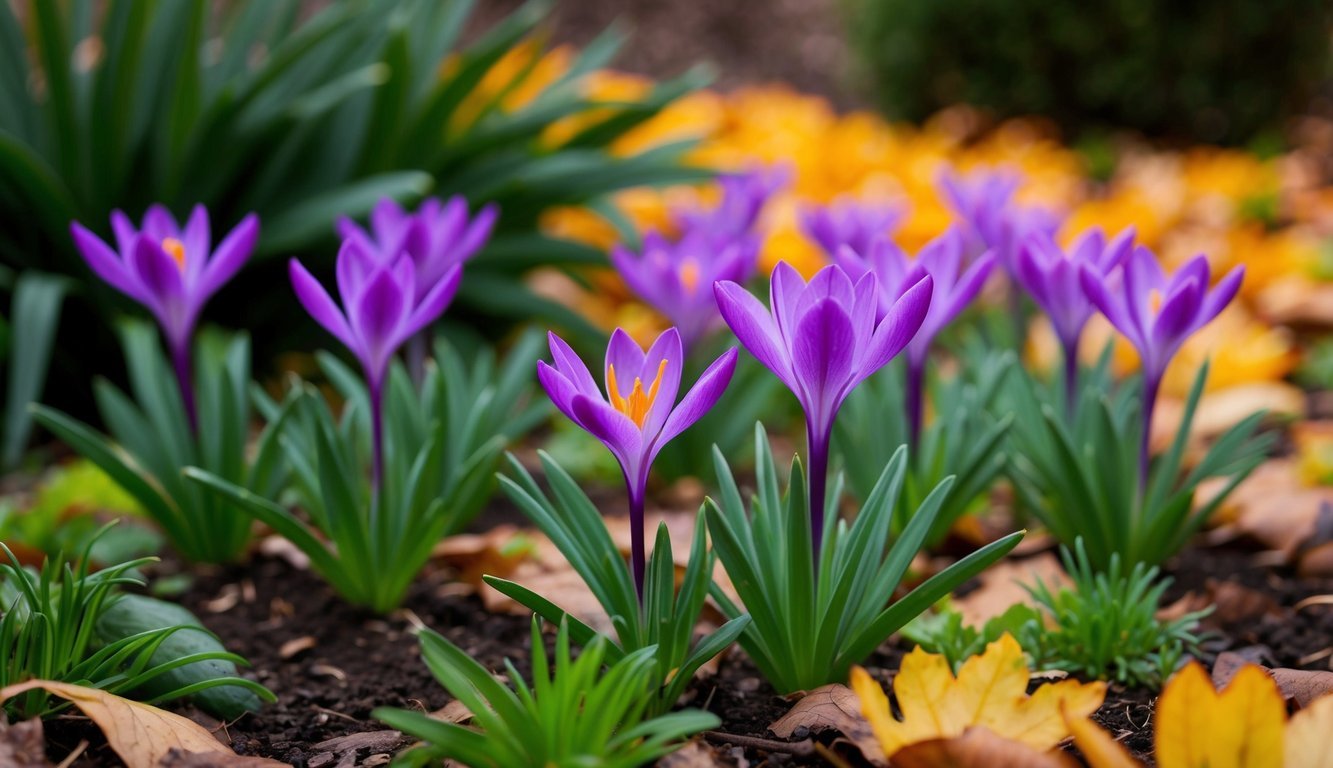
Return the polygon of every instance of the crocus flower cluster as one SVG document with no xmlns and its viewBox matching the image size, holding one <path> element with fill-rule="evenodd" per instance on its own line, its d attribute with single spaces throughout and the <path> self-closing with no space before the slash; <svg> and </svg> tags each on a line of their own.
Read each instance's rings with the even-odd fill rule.
<svg viewBox="0 0 1333 768">
<path fill-rule="evenodd" d="M 780 261 L 771 275 L 769 308 L 735 282 L 718 282 L 714 287 L 720 312 L 741 343 L 794 393 L 805 411 L 810 469 L 810 511 L 814 552 L 818 554 L 823 530 L 829 445 L 832 428 L 841 404 L 859 383 L 877 371 L 905 348 L 924 323 L 931 303 L 932 278 L 922 271 L 886 307 L 876 274 L 866 271 L 855 282 L 841 266 L 829 264 L 806 283 L 792 266 Z"/>
<path fill-rule="evenodd" d="M 970 259 L 988 250 L 992 251 L 1008 271 L 1013 272 L 1018 248 L 1028 235 L 1039 232 L 1052 235 L 1059 226 L 1059 219 L 1053 212 L 1039 207 L 1018 205 L 1013 198 L 1024 179 L 1017 171 L 1000 168 L 992 170 L 979 170 L 965 176 L 951 170 L 944 171 L 939 178 L 940 195 L 966 228 L 966 253 Z"/>
<path fill-rule="evenodd" d="M 1131 251 L 1135 235 L 1134 228 L 1127 229 L 1109 242 L 1100 228 L 1093 228 L 1084 233 L 1067 249 L 1060 248 L 1049 235 L 1040 232 L 1029 235 L 1019 250 L 1016 267 L 1016 280 L 1048 317 L 1063 352 L 1065 368 L 1066 404 L 1072 410 L 1077 392 L 1078 366 L 1078 346 L 1083 329 L 1095 310 L 1082 287 L 1080 275 L 1085 268 L 1101 283 L 1108 284 Z"/>
<path fill-rule="evenodd" d="M 877 239 L 866 252 L 859 252 L 845 245 L 835 253 L 836 262 L 854 279 L 871 272 L 878 278 L 879 296 L 877 319 L 882 319 L 905 293 L 927 276 L 931 279 L 932 295 L 920 328 L 907 347 L 907 378 L 906 397 L 911 441 L 913 446 L 917 445 L 922 425 L 924 407 L 923 396 L 925 367 L 933 340 L 977 295 L 995 265 L 994 253 L 986 251 L 964 268 L 966 241 L 962 230 L 955 226 L 925 246 L 914 261 L 895 243 L 887 238 Z"/>
<path fill-rule="evenodd" d="M 801 228 L 804 234 L 816 243 L 828 257 L 835 258 L 844 246 L 859 254 L 867 254 L 875 242 L 892 235 L 903 221 L 907 212 L 905 207 L 891 203 L 865 201 L 843 196 L 826 206 L 804 209 L 801 214 Z"/>
<path fill-rule="evenodd" d="M 766 202 L 786 181 L 787 173 L 776 169 L 759 169 L 744 173 L 723 175 L 719 180 L 723 195 L 718 205 L 712 209 L 675 211 L 674 217 L 679 236 L 674 242 L 658 232 L 648 232 L 638 253 L 619 244 L 610 251 L 610 261 L 631 290 L 669 320 L 679 331 L 684 348 L 688 352 L 719 323 L 711 288 L 715 281 L 746 282 L 753 274 L 761 243 L 754 226 Z"/>
<path fill-rule="evenodd" d="M 490 231 L 495 215 L 492 209 L 484 209 L 473 223 L 468 225 L 466 204 L 457 197 L 444 206 L 437 200 L 428 200 L 416 214 L 407 214 L 392 201 L 380 201 L 372 215 L 373 238 L 345 220 L 338 227 L 346 236 L 337 258 L 336 273 L 339 302 L 335 302 L 325 288 L 294 258 L 289 265 L 290 278 L 298 298 L 308 312 L 354 354 L 363 367 L 370 393 L 373 449 L 373 484 L 378 488 L 383 469 L 383 389 L 390 362 L 397 350 L 438 318 L 451 302 L 461 280 L 462 263 L 482 245 Z"/>
<path fill-rule="evenodd" d="M 752 236 L 737 238 L 715 247 L 703 233 L 688 232 L 675 243 L 657 233 L 646 234 L 640 254 L 618 245 L 610 251 L 610 260 L 631 290 L 668 318 L 679 331 L 684 348 L 689 351 L 720 322 L 711 287 L 718 280 L 744 282 L 752 275 L 758 252 L 758 240 Z"/>
<path fill-rule="evenodd" d="M 1089 264 L 1080 265 L 1080 283 L 1091 301 L 1138 351 L 1144 376 L 1142 444 L 1140 454 L 1140 481 L 1146 482 L 1149 459 L 1148 448 L 1155 402 L 1162 378 L 1170 362 L 1187 338 L 1215 318 L 1237 294 L 1244 276 L 1244 267 L 1235 267 L 1212 288 L 1210 268 L 1206 256 L 1197 255 L 1169 277 L 1165 274 L 1156 256 L 1145 247 L 1137 246 L 1124 264 L 1119 286 L 1108 286 L 1102 274 Z"/>
<path fill-rule="evenodd" d="M 548 336 L 553 362 L 538 361 L 537 376 L 557 408 L 575 423 L 602 441 L 616 458 L 622 468 L 630 503 L 631 539 L 631 564 L 635 585 L 642 599 L 645 566 L 644 511 L 646 487 L 652 462 L 662 447 L 702 417 L 721 397 L 733 374 L 738 354 L 735 348 L 728 349 L 706 369 L 687 394 L 676 403 L 685 359 L 679 332 L 671 327 L 656 339 L 646 352 L 619 328 L 612 335 L 606 351 L 604 372 L 605 394 L 571 346 L 552 333 Z"/>
<path fill-rule="evenodd" d="M 185 408 L 192 428 L 198 428 L 192 377 L 191 344 L 198 318 L 207 300 L 235 275 L 248 259 L 258 238 L 259 222 L 254 214 L 247 215 L 213 250 L 208 211 L 201 205 L 195 207 L 183 228 L 161 204 L 149 207 L 139 228 L 119 209 L 111 214 L 111 224 L 116 244 L 115 250 L 77 221 L 71 224 L 72 238 L 89 266 L 102 280 L 150 310 L 160 325 L 172 359 Z"/>
</svg>

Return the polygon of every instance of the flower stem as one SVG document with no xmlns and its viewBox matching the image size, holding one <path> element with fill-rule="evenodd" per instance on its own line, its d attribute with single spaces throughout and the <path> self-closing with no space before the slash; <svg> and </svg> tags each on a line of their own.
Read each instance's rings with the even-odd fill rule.
<svg viewBox="0 0 1333 768">
<path fill-rule="evenodd" d="M 637 596 L 641 607 L 643 602 L 646 559 L 644 539 L 645 531 L 645 488 L 627 479 L 627 487 L 629 492 L 631 536 L 631 569 Z"/>
<path fill-rule="evenodd" d="M 383 389 L 382 382 L 373 380 L 368 382 L 371 415 L 373 463 L 372 468 L 372 488 L 375 496 L 378 497 L 383 471 Z"/>
<path fill-rule="evenodd" d="M 419 391 L 424 381 L 425 371 L 425 364 L 428 348 L 428 340 L 429 330 L 423 330 L 410 338 L 406 344 L 406 360 L 409 373 L 413 383 Z"/>
<path fill-rule="evenodd" d="M 1140 460 L 1139 469 L 1140 489 L 1142 493 L 1146 493 L 1147 489 L 1150 460 L 1150 443 L 1156 400 L 1161 381 L 1160 376 L 1145 374 L 1142 411 L 1143 415 L 1143 425 L 1140 448 Z"/>
<path fill-rule="evenodd" d="M 172 360 L 185 411 L 188 419 L 192 434 L 197 434 L 198 428 L 197 411 L 193 383 L 192 360 L 190 341 L 187 337 L 182 343 L 172 344 Z"/>
<path fill-rule="evenodd" d="M 807 421 L 807 439 L 809 459 L 809 473 L 808 477 L 809 495 L 809 506 L 813 563 L 817 574 L 824 529 L 830 429 L 826 428 L 820 430 Z"/>
<path fill-rule="evenodd" d="M 1078 341 L 1076 337 L 1071 343 L 1064 343 L 1064 376 L 1066 413 L 1071 423 L 1076 416 L 1076 404 L 1079 392 L 1079 363 L 1077 353 Z"/>
<path fill-rule="evenodd" d="M 919 443 L 923 422 L 924 398 L 925 360 L 918 361 L 910 358 L 907 360 L 905 402 L 909 426 L 909 450 L 915 453 Z"/>
</svg>

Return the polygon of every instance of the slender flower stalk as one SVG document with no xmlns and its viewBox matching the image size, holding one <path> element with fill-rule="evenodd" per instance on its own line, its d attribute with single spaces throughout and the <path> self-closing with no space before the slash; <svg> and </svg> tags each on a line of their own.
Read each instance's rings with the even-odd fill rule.
<svg viewBox="0 0 1333 768">
<path fill-rule="evenodd" d="M 415 270 L 415 301 L 421 301 L 453 267 L 463 265 L 483 247 L 490 237 L 498 217 L 498 208 L 493 204 L 485 205 L 470 217 L 467 200 L 459 194 L 445 201 L 429 197 L 413 212 L 407 211 L 391 198 L 382 198 L 371 211 L 368 231 L 344 216 L 337 221 L 337 231 L 342 239 L 356 242 L 365 252 L 373 254 L 379 261 L 391 263 L 404 253 L 410 258 Z M 420 382 L 424 374 L 424 362 L 428 340 L 424 334 L 417 334 L 408 341 L 408 365 L 415 381 Z"/>
<path fill-rule="evenodd" d="M 848 197 L 838 197 L 830 205 L 802 210 L 800 218 L 801 230 L 807 237 L 818 245 L 828 257 L 834 258 L 844 245 L 857 253 L 868 253 L 875 242 L 892 235 L 904 221 L 907 211 L 903 206 L 890 203 L 863 201 Z"/>
<path fill-rule="evenodd" d="M 679 331 L 683 347 L 688 352 L 721 322 L 711 287 L 718 279 L 744 283 L 752 276 L 758 254 L 758 240 L 750 236 L 735 238 L 717 248 L 704 233 L 690 232 L 674 243 L 657 233 L 649 233 L 645 236 L 641 252 L 637 254 L 621 246 L 613 247 L 609 259 L 631 290 L 666 317 Z"/>
<path fill-rule="evenodd" d="M 810 521 L 816 561 L 822 545 L 829 446 L 832 428 L 841 404 L 858 384 L 881 368 L 908 345 L 925 320 L 931 300 L 932 279 L 923 272 L 885 309 L 881 310 L 883 298 L 875 274 L 867 272 L 854 282 L 840 265 L 828 265 L 806 283 L 792 266 L 780 261 L 771 275 L 769 308 L 735 282 L 718 282 L 714 287 L 721 314 L 743 345 L 793 392 L 805 411 L 809 459 Z"/>
<path fill-rule="evenodd" d="M 207 208 L 197 204 L 183 228 L 161 204 L 148 208 L 141 227 L 136 228 L 127 216 L 119 210 L 112 212 L 111 223 L 117 247 L 113 249 L 77 221 L 70 225 L 75 244 L 94 273 L 122 293 L 149 309 L 157 320 L 165 338 L 191 429 L 197 431 L 198 422 L 192 376 L 191 344 L 199 316 L 208 299 L 234 276 L 248 259 L 258 238 L 259 220 L 250 213 L 213 250 Z"/>
<path fill-rule="evenodd" d="M 883 318 L 906 292 L 919 283 L 923 275 L 931 277 L 933 289 L 928 309 L 920 328 L 907 347 L 906 402 L 911 448 L 917 447 L 923 422 L 925 369 L 932 341 L 977 295 L 997 262 L 993 252 L 984 252 L 964 268 L 966 240 L 960 227 L 951 227 L 944 234 L 928 243 L 914 260 L 888 238 L 878 239 L 864 255 L 848 247 L 840 248 L 835 257 L 836 261 L 850 276 L 857 278 L 868 272 L 877 276 L 879 289 L 878 319 Z"/>
<path fill-rule="evenodd" d="M 651 465 L 661 448 L 701 418 L 719 399 L 732 377 L 738 355 L 736 348 L 728 349 L 705 370 L 691 389 L 676 403 L 684 362 L 680 333 L 671 327 L 656 339 L 646 352 L 620 328 L 612 334 L 605 356 L 605 396 L 586 366 L 569 345 L 553 333 L 548 335 L 553 362 L 538 361 L 537 376 L 555 405 L 578 426 L 600 439 L 620 463 L 627 487 L 631 527 L 631 567 L 636 589 L 642 604 L 646 558 L 644 522 L 647 481 Z"/>
<path fill-rule="evenodd" d="M 1218 315 L 1236 295 L 1244 278 L 1244 267 L 1237 267 L 1228 273 L 1212 289 L 1210 268 L 1205 255 L 1197 255 L 1169 277 L 1165 274 L 1155 254 L 1139 245 L 1124 263 L 1121 282 L 1116 286 L 1108 286 L 1100 273 L 1088 264 L 1081 264 L 1079 274 L 1081 285 L 1091 301 L 1138 351 L 1143 373 L 1143 416 L 1139 471 L 1141 488 L 1146 488 L 1149 465 L 1149 442 L 1156 401 L 1162 378 L 1171 360 L 1188 338 Z"/>
<path fill-rule="evenodd" d="M 1136 232 L 1131 226 L 1109 242 L 1100 228 L 1092 228 L 1084 233 L 1067 249 L 1060 248 L 1048 234 L 1038 232 L 1030 234 L 1023 243 L 1018 253 L 1016 268 L 1017 281 L 1047 315 L 1063 352 L 1067 410 L 1072 416 L 1078 392 L 1078 348 L 1083 329 L 1096 309 L 1081 285 L 1080 272 L 1085 266 L 1097 276 L 1100 282 L 1106 283 L 1131 253 Z"/>
<path fill-rule="evenodd" d="M 377 494 L 383 472 L 383 389 L 391 359 L 401 345 L 439 317 L 451 301 L 461 280 L 462 266 L 454 263 L 424 295 L 417 291 L 415 263 L 405 253 L 391 261 L 382 260 L 353 239 L 345 240 L 337 256 L 336 273 L 341 308 L 323 287 L 295 258 L 289 264 L 289 275 L 298 299 L 315 320 L 351 350 L 363 367 L 370 396 L 373 459 L 372 482 Z"/>
</svg>

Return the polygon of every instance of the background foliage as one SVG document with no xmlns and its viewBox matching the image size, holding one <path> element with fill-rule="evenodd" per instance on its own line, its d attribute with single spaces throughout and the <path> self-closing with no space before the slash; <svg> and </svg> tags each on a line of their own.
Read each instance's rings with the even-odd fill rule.
<svg viewBox="0 0 1333 768">
<path fill-rule="evenodd" d="M 1236 0 L 1157 2 L 1153 0 L 1115 0 L 1103 3 L 1050 3 L 1037 0 L 846 0 L 849 38 L 874 95 L 892 117 L 919 120 L 944 107 L 963 102 L 993 109 L 1003 116 L 1041 114 L 1074 131 L 1110 126 L 1211 142 L 1242 143 L 1308 105 L 1308 98 L 1328 74 L 1333 7 L 1322 0 L 1281 0 L 1265 3 Z"/>
</svg>

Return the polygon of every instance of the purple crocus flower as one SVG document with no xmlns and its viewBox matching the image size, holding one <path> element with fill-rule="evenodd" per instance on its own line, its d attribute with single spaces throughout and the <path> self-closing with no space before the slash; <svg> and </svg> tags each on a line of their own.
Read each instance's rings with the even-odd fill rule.
<svg viewBox="0 0 1333 768">
<path fill-rule="evenodd" d="M 714 287 L 721 315 L 744 346 L 794 393 L 805 411 L 810 465 L 810 514 L 815 555 L 819 553 L 823 530 L 828 455 L 831 430 L 842 402 L 860 382 L 877 371 L 906 347 L 924 323 L 931 302 L 932 280 L 924 272 L 886 309 L 881 308 L 881 293 L 876 276 L 868 271 L 855 281 L 839 265 L 828 265 L 806 283 L 792 266 L 780 261 L 771 275 L 769 308 L 735 282 L 718 282 Z"/>
<path fill-rule="evenodd" d="M 752 237 L 735 238 L 720 248 L 715 248 L 704 233 L 688 233 L 674 244 L 656 232 L 645 235 L 641 253 L 637 254 L 621 246 L 615 246 L 610 253 L 610 260 L 630 289 L 669 319 L 679 331 L 683 347 L 688 351 L 719 322 L 717 306 L 711 287 L 718 279 L 744 283 L 752 276 L 758 254 L 758 241 Z"/>
<path fill-rule="evenodd" d="M 844 245 L 858 253 L 868 253 L 874 242 L 881 238 L 891 236 L 905 218 L 906 210 L 901 206 L 885 203 L 866 202 L 847 197 L 840 197 L 828 206 L 809 208 L 801 212 L 801 229 L 806 236 L 820 246 L 827 256 L 833 258 Z"/>
<path fill-rule="evenodd" d="M 1146 483 L 1149 459 L 1148 446 L 1155 403 L 1162 378 L 1170 362 L 1187 338 L 1215 318 L 1237 294 L 1244 276 L 1244 267 L 1236 267 L 1211 288 L 1210 268 L 1205 255 L 1197 255 L 1169 277 L 1164 273 L 1156 256 L 1144 246 L 1137 246 L 1124 264 L 1119 286 L 1109 286 L 1094 268 L 1086 264 L 1080 266 L 1080 282 L 1088 297 L 1120 333 L 1126 337 L 1139 353 L 1144 376 L 1143 423 L 1140 459 L 1140 481 Z"/>
<path fill-rule="evenodd" d="M 986 251 L 963 268 L 966 240 L 962 230 L 955 226 L 927 244 L 914 261 L 892 240 L 882 237 L 872 245 L 868 254 L 861 254 L 848 247 L 841 248 L 835 255 L 836 262 L 853 278 L 869 272 L 877 275 L 879 287 L 879 317 L 884 316 L 904 293 L 920 282 L 922 275 L 929 275 L 933 288 L 928 310 L 920 328 L 907 347 L 907 377 L 906 402 L 912 446 L 917 444 L 922 424 L 924 406 L 923 399 L 925 367 L 933 340 L 977 295 L 997 262 L 993 252 Z"/>
<path fill-rule="evenodd" d="M 670 328 L 661 334 L 646 352 L 620 328 L 613 333 L 607 348 L 605 363 L 605 396 L 585 365 L 568 344 L 552 333 L 548 337 L 554 363 L 537 362 L 538 378 L 556 406 L 576 424 L 602 441 L 620 463 L 628 489 L 632 540 L 631 560 L 633 577 L 641 600 L 646 559 L 644 548 L 644 502 L 649 470 L 660 449 L 703 416 L 719 399 L 732 377 L 738 354 L 734 347 L 726 351 L 705 370 L 690 391 L 676 404 L 685 359 L 678 330 Z"/>
<path fill-rule="evenodd" d="M 1099 281 L 1105 283 L 1128 256 L 1133 246 L 1136 231 L 1131 227 L 1109 242 L 1101 229 L 1094 227 L 1085 232 L 1067 249 L 1060 248 L 1049 235 L 1039 232 L 1032 233 L 1025 240 L 1018 253 L 1016 267 L 1016 280 L 1047 315 L 1063 351 L 1065 367 L 1066 404 L 1071 413 L 1077 393 L 1078 363 L 1078 345 L 1084 327 L 1094 312 L 1094 307 L 1084 291 L 1080 281 L 1080 271 L 1085 266 L 1097 276 Z"/>
<path fill-rule="evenodd" d="M 255 214 L 248 214 L 213 250 L 208 212 L 204 206 L 196 205 L 183 228 L 161 204 L 149 207 L 138 229 L 122 211 L 112 211 L 111 223 L 117 246 L 114 250 L 80 223 L 70 223 L 73 240 L 93 272 L 116 289 L 149 309 L 157 320 L 166 339 L 190 424 L 198 427 L 191 367 L 191 342 L 200 312 L 210 297 L 234 276 L 248 259 L 258 238 L 259 222 Z"/>
<path fill-rule="evenodd" d="M 751 234 L 763 208 L 770 198 L 787 183 L 791 173 L 785 168 L 761 168 L 739 173 L 723 174 L 717 178 L 722 191 L 721 201 L 715 208 L 703 210 L 681 210 L 673 212 L 675 223 L 682 232 L 697 233 L 716 243 Z"/>
<path fill-rule="evenodd" d="M 416 300 L 420 301 L 454 266 L 461 265 L 473 256 L 489 239 L 498 216 L 498 208 L 493 204 L 482 207 L 470 219 L 467 200 L 460 194 L 445 201 L 435 198 L 425 199 L 415 212 L 407 212 L 392 198 L 382 198 L 371 211 L 369 232 L 344 216 L 337 222 L 337 230 L 342 239 L 356 242 L 365 252 L 373 254 L 381 261 L 393 262 L 404 253 L 410 257 L 415 269 Z"/>
<path fill-rule="evenodd" d="M 318 281 L 294 258 L 289 263 L 290 279 L 299 300 L 312 317 L 354 353 L 363 367 L 370 393 L 374 459 L 373 482 L 377 489 L 383 468 L 382 403 L 383 388 L 391 358 L 402 344 L 440 316 L 453 298 L 461 278 L 462 264 L 452 265 L 426 294 L 418 298 L 415 264 L 409 255 L 403 254 L 392 260 L 383 260 L 353 240 L 342 243 L 337 259 L 336 276 L 341 308 Z"/>
</svg>

